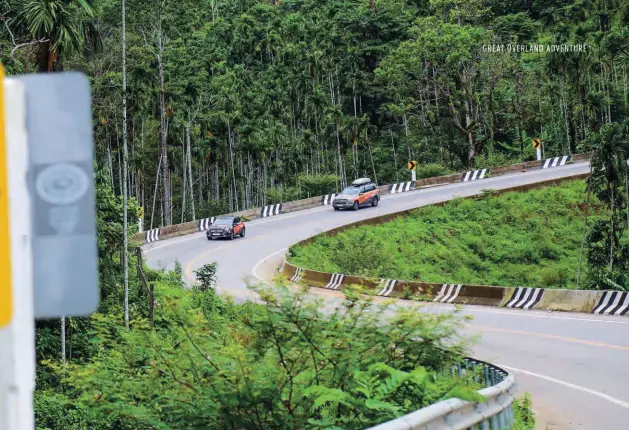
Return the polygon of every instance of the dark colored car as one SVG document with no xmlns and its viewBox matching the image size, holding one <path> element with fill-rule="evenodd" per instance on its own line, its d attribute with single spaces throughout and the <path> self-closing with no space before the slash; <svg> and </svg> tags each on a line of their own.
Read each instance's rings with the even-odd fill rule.
<svg viewBox="0 0 629 430">
<path fill-rule="evenodd" d="M 245 223 L 240 217 L 224 216 L 222 217 L 217 217 L 206 232 L 207 239 L 210 240 L 220 238 L 226 238 L 233 240 L 236 236 L 245 237 Z"/>
<path fill-rule="evenodd" d="M 361 207 L 370 205 L 371 206 L 377 206 L 380 198 L 380 192 L 375 184 L 373 184 L 369 178 L 361 178 L 353 182 L 351 186 L 347 187 L 336 197 L 334 199 L 332 203 L 334 210 L 349 209 L 357 210 Z"/>
</svg>

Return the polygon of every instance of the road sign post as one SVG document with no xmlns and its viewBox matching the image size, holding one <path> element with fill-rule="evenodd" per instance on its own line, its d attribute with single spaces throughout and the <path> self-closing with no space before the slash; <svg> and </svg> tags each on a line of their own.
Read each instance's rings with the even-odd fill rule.
<svg viewBox="0 0 629 430">
<path fill-rule="evenodd" d="M 411 181 L 415 182 L 416 180 L 416 171 L 417 161 L 409 161 L 408 164 L 408 168 L 411 172 Z"/>
<path fill-rule="evenodd" d="M 1 151 L 0 160 L 0 175 L 5 176 L 0 182 L 0 214 L 6 228 L 8 220 L 8 235 L 2 238 L 0 244 L 0 256 L 10 255 L 10 266 L 7 272 L 0 273 L 0 281 L 5 289 L 0 301 L 10 300 L 10 305 L 6 301 L 0 310 L 2 317 L 9 324 L 3 327 L 0 323 L 0 430 L 35 429 L 32 401 L 35 382 L 35 347 L 33 301 L 30 202 L 28 187 L 25 179 L 28 168 L 28 143 L 25 131 L 26 112 L 25 93 L 23 85 L 14 79 L 4 79 L 0 70 L 0 85 L 4 90 L 4 95 L 0 101 L 11 107 L 0 114 L 0 122 L 5 124 L 0 130 L 4 132 L 0 138 Z M 8 297 L 6 293 L 6 285 L 12 288 Z M 3 237 L 7 232 L 3 229 L 0 233 Z M 9 305 L 11 314 L 6 314 Z"/>
<path fill-rule="evenodd" d="M 35 318 L 58 318 L 91 315 L 97 308 L 99 300 L 95 194 L 93 167 L 92 115 L 90 87 L 87 77 L 79 73 L 26 74 L 16 78 L 25 88 L 27 115 L 26 127 L 28 135 L 29 155 L 29 189 L 32 202 L 32 213 L 33 236 L 32 243 L 34 284 Z"/>
<path fill-rule="evenodd" d="M 140 212 L 138 218 L 138 225 L 139 231 L 137 232 L 142 233 L 143 231 L 143 227 L 144 213 L 144 209 L 145 208 L 141 207 L 139 209 Z"/>
<path fill-rule="evenodd" d="M 77 73 L 41 74 L 5 79 L 0 67 L 0 84 L 5 93 L 0 99 L 9 109 L 0 109 L 0 430 L 34 429 L 33 392 L 35 381 L 35 319 L 86 316 L 94 312 L 99 303 L 95 192 L 93 169 L 92 114 L 89 82 L 85 76 Z"/>
<path fill-rule="evenodd" d="M 543 142 L 541 139 L 537 138 L 532 140 L 533 148 L 537 149 L 536 150 L 537 158 L 538 161 L 542 160 L 543 156 L 542 154 Z"/>
</svg>

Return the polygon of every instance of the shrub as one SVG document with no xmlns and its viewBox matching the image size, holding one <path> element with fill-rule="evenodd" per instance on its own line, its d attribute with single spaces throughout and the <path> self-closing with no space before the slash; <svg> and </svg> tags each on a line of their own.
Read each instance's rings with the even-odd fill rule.
<svg viewBox="0 0 629 430">
<path fill-rule="evenodd" d="M 217 269 L 218 271 L 217 263 L 213 263 L 207 264 L 201 267 L 199 270 L 195 271 L 197 282 L 198 280 L 198 288 L 201 290 L 214 290 L 216 286 L 217 282 Z"/>
<path fill-rule="evenodd" d="M 269 205 L 298 200 L 301 193 L 299 187 L 284 187 L 282 188 L 268 188 L 265 193 L 266 197 L 266 204 Z"/>
<path fill-rule="evenodd" d="M 338 175 L 329 174 L 323 175 L 314 175 L 300 174 L 297 178 L 297 182 L 299 185 L 301 193 L 301 198 L 305 198 L 314 196 L 318 196 L 328 194 L 332 194 L 338 191 L 338 183 L 339 179 Z"/>
<path fill-rule="evenodd" d="M 434 164 L 427 164 L 418 166 L 416 175 L 417 179 L 422 179 L 447 175 L 452 173 L 452 171 L 446 167 L 440 164 L 432 163 Z"/>
<path fill-rule="evenodd" d="M 391 303 L 376 305 L 351 288 L 335 309 L 326 309 L 321 301 L 309 298 L 307 291 L 293 292 L 278 284 L 275 288 L 255 288 L 261 298 L 262 304 L 236 305 L 222 299 L 209 290 L 191 291 L 160 284 L 156 290 L 161 304 L 153 330 L 143 318 L 133 318 L 130 331 L 120 324 L 119 315 L 94 315 L 93 320 L 98 351 L 86 364 L 69 364 L 65 367 L 55 362 L 45 363 L 64 380 L 57 394 L 39 393 L 38 423 L 51 423 L 68 414 L 63 429 L 95 428 L 99 429 L 156 428 L 203 429 L 246 428 L 254 429 L 327 428 L 362 429 L 394 418 L 440 400 L 456 397 L 471 401 L 483 401 L 471 376 L 465 379 L 449 375 L 450 366 L 459 362 L 468 345 L 459 339 L 456 332 L 462 321 L 456 310 L 448 314 L 427 314 L 412 309 L 394 308 Z M 196 307 L 200 296 L 213 305 L 200 310 Z"/>
</svg>

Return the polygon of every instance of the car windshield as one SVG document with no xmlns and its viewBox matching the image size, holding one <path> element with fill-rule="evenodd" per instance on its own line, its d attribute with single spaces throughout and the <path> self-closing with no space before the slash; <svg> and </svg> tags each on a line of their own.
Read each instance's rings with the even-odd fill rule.
<svg viewBox="0 0 629 430">
<path fill-rule="evenodd" d="M 343 190 L 342 194 L 349 195 L 358 195 L 360 190 L 360 188 L 356 187 L 348 187 Z"/>
<path fill-rule="evenodd" d="M 231 218 L 217 218 L 214 223 L 214 225 L 224 226 L 227 225 L 232 225 L 233 221 L 233 219 Z"/>
</svg>

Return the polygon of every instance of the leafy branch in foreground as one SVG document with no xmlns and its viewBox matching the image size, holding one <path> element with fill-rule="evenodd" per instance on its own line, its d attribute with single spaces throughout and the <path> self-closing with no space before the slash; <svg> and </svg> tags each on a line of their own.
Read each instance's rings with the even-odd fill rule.
<svg viewBox="0 0 629 430">
<path fill-rule="evenodd" d="M 323 428 L 361 429 L 391 419 L 449 397 L 482 401 L 470 374 L 466 379 L 450 376 L 449 368 L 460 361 L 469 343 L 456 334 L 463 320 L 456 312 L 434 315 L 400 307 L 391 302 L 380 305 L 350 289 L 344 299 L 326 307 L 321 300 L 311 299 L 306 290 L 296 292 L 281 285 L 271 288 L 252 287 L 261 296 L 261 304 L 236 305 L 219 297 L 211 290 L 186 290 L 161 282 L 156 289 L 161 304 L 154 331 L 143 319 L 131 320 L 131 331 L 125 330 L 115 315 L 97 315 L 92 318 L 95 328 L 93 340 L 99 350 L 88 363 L 63 367 L 56 363 L 47 363 L 62 379 L 64 392 L 76 401 L 64 407 L 79 408 L 84 423 L 102 423 L 94 428 L 177 429 L 209 429 L 246 428 L 250 429 Z"/>
</svg>

